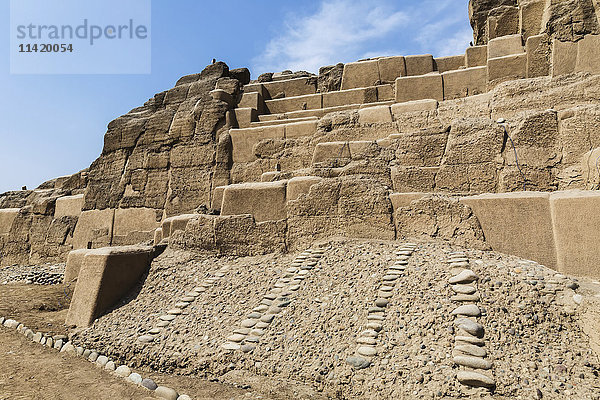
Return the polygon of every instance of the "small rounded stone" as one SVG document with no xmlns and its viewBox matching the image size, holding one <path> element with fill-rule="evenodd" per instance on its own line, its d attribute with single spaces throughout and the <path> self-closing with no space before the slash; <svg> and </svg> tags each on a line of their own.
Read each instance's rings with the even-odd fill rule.
<svg viewBox="0 0 600 400">
<path fill-rule="evenodd" d="M 166 312 L 169 314 L 172 315 L 180 315 L 182 312 L 182 310 L 178 308 L 174 308 L 176 309 L 172 309 Z"/>
<path fill-rule="evenodd" d="M 141 385 L 149 390 L 153 391 L 156 390 L 157 386 L 155 382 L 152 379 L 148 378 L 144 378 L 141 383 Z"/>
<path fill-rule="evenodd" d="M 128 366 L 124 365 L 122 365 L 117 368 L 116 367 L 115 373 L 120 376 L 123 377 L 127 377 L 131 374 L 131 370 Z"/>
<path fill-rule="evenodd" d="M 222 343 L 221 348 L 231 351 L 235 350 L 239 350 L 241 347 L 240 345 L 236 343 L 227 342 L 223 344 Z"/>
<path fill-rule="evenodd" d="M 131 373 L 128 377 L 129 380 L 134 383 L 139 385 L 142 381 L 142 376 L 137 373 L 133 372 L 135 373 Z"/>
<path fill-rule="evenodd" d="M 143 335 L 137 338 L 140 343 L 150 343 L 154 341 L 154 337 L 149 335 Z"/>
<path fill-rule="evenodd" d="M 158 386 L 155 390 L 154 395 L 165 400 L 177 400 L 179 396 L 177 392 L 175 390 L 168 387 L 160 386 Z"/>
<path fill-rule="evenodd" d="M 227 339 L 228 341 L 236 343 L 242 342 L 246 337 L 246 335 L 238 334 L 234 334 L 227 337 Z"/>
<path fill-rule="evenodd" d="M 390 302 L 386 299 L 384 298 L 380 298 L 375 300 L 375 305 L 378 307 L 386 307 L 389 303 Z"/>
<path fill-rule="evenodd" d="M 359 346 L 357 350 L 358 354 L 369 357 L 375 356 L 377 353 L 377 351 L 375 347 L 369 346 Z"/>
<path fill-rule="evenodd" d="M 254 327 L 257 323 L 257 320 L 255 319 L 246 319 L 241 322 L 241 326 L 246 328 L 250 328 Z"/>
</svg>

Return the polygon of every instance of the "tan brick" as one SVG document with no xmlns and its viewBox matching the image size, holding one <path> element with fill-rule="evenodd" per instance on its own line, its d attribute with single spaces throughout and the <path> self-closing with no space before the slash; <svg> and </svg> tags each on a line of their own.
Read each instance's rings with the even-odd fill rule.
<svg viewBox="0 0 600 400">
<path fill-rule="evenodd" d="M 149 267 L 153 251 L 152 247 L 130 246 L 126 247 L 117 247 L 105 248 L 89 251 L 84 257 L 68 312 L 66 322 L 67 326 L 86 327 L 92 324 L 94 320 L 125 296 L 136 284 Z"/>
<path fill-rule="evenodd" d="M 552 43 L 552 75 L 553 77 L 565 74 L 569 74 L 574 72 L 576 67 L 577 59 L 578 47 L 577 43 L 569 42 L 564 42 L 554 39 Z"/>
<path fill-rule="evenodd" d="M 110 245 L 112 241 L 114 213 L 114 209 L 105 209 L 103 210 L 91 210 L 82 212 L 79 218 L 73 234 L 73 249 L 80 249 L 87 248 L 90 243 L 93 249 Z"/>
<path fill-rule="evenodd" d="M 416 55 L 406 56 L 405 60 L 407 76 L 414 76 L 427 74 L 433 72 L 435 68 L 433 56 L 429 54 L 424 55 Z"/>
<path fill-rule="evenodd" d="M 236 129 L 232 129 L 229 131 L 231 136 L 233 151 L 232 149 L 233 162 L 250 162 L 256 160 L 256 157 L 254 153 L 254 145 L 263 139 L 274 138 L 278 138 L 283 139 L 285 136 L 285 129 L 283 125 L 276 125 L 270 126 L 252 128 Z"/>
<path fill-rule="evenodd" d="M 577 61 L 575 67 L 575 72 L 587 72 L 595 74 L 600 73 L 600 35 L 587 35 L 581 40 L 577 42 Z"/>
<path fill-rule="evenodd" d="M 0 209 L 0 235 L 9 233 L 11 229 L 13 223 L 21 210 L 18 208 L 10 208 L 6 209 Z"/>
<path fill-rule="evenodd" d="M 483 93 L 487 91 L 487 66 L 476 67 L 446 72 L 442 74 L 444 89 L 444 96 L 445 100 L 460 98 Z"/>
<path fill-rule="evenodd" d="M 386 105 L 387 106 L 377 106 L 373 107 L 363 108 L 359 110 L 359 124 L 385 123 L 392 123 L 392 116 L 390 111 L 390 107 Z"/>
<path fill-rule="evenodd" d="M 367 61 L 364 61 L 344 64 L 341 88 L 343 90 L 368 87 L 378 85 L 380 81 L 378 62 L 377 60 L 371 60 Z"/>
<path fill-rule="evenodd" d="M 221 215 L 236 215 L 249 214 L 253 215 L 256 222 L 276 220 L 281 220 L 287 218 L 286 203 L 286 191 L 287 181 L 275 181 L 277 182 L 259 183 L 248 183 L 232 185 L 227 186 L 224 191 Z"/>
<path fill-rule="evenodd" d="M 550 62 L 549 58 L 550 48 L 547 35 L 545 34 L 540 35 L 530 36 L 527 40 L 526 44 L 527 62 L 527 77 L 531 78 L 550 75 Z"/>
<path fill-rule="evenodd" d="M 54 218 L 58 219 L 64 216 L 76 216 L 78 217 L 81 213 L 84 202 L 84 194 L 78 195 L 61 197 L 56 200 Z"/>
<path fill-rule="evenodd" d="M 489 41 L 487 46 L 488 50 L 488 60 L 494 58 L 502 57 L 512 55 L 524 53 L 524 49 L 522 41 L 522 38 L 520 34 L 516 34 L 514 35 L 509 35 L 493 39 Z"/>
<path fill-rule="evenodd" d="M 450 56 L 437 58 L 434 59 L 437 70 L 441 73 L 448 71 L 457 70 L 462 67 L 465 67 L 466 63 L 465 59 L 465 55 Z"/>
<path fill-rule="evenodd" d="M 287 185 L 286 200 L 289 201 L 296 200 L 300 195 L 309 193 L 310 187 L 322 181 L 324 178 L 313 176 L 304 176 L 302 177 L 296 177 L 289 180 Z"/>
<path fill-rule="evenodd" d="M 487 44 L 482 46 L 474 46 L 466 48 L 466 56 L 465 54 L 466 65 L 468 68 L 472 67 L 483 66 L 487 66 L 487 55 L 488 51 L 487 48 Z"/>
<path fill-rule="evenodd" d="M 318 120 L 312 120 L 310 121 L 305 121 L 287 124 L 284 125 L 285 129 L 285 137 L 286 139 L 302 137 L 307 137 L 314 136 L 317 130 Z"/>
<path fill-rule="evenodd" d="M 519 79 L 526 78 L 527 74 L 527 56 L 524 52 L 523 54 L 507 56 L 490 59 L 488 59 L 488 82 L 497 82 L 503 80 Z"/>
<path fill-rule="evenodd" d="M 460 201 L 472 208 L 481 225 L 485 235 L 486 241 L 495 251 L 511 254 L 524 258 L 536 261 L 551 268 L 556 268 L 556 252 L 550 210 L 549 194 L 538 192 L 514 192 L 512 193 L 488 194 L 469 197 L 463 197 Z"/>
<path fill-rule="evenodd" d="M 311 95 L 298 96 L 292 97 L 265 101 L 265 106 L 267 111 L 272 114 L 277 114 L 302 110 L 310 110 L 322 108 L 322 94 L 313 94 Z"/>
<path fill-rule="evenodd" d="M 401 56 L 396 56 L 394 57 L 384 57 L 377 60 L 379 69 L 379 73 L 380 79 L 382 83 L 394 83 L 397 77 L 406 76 L 406 69 L 405 58 Z"/>
<path fill-rule="evenodd" d="M 237 108 L 233 110 L 233 111 L 238 128 L 245 128 L 250 127 L 252 121 L 253 122 L 258 121 L 258 114 L 256 109 L 252 108 Z"/>
<path fill-rule="evenodd" d="M 377 87 L 371 87 L 369 88 L 363 88 L 323 93 L 323 107 L 325 108 L 350 105 L 353 104 L 358 104 L 373 103 L 377 101 Z"/>
<path fill-rule="evenodd" d="M 428 75 L 403 77 L 396 79 L 396 102 L 402 102 L 426 99 L 434 99 L 439 101 L 443 101 L 443 91 L 442 76 L 439 74 L 432 74 Z"/>
</svg>

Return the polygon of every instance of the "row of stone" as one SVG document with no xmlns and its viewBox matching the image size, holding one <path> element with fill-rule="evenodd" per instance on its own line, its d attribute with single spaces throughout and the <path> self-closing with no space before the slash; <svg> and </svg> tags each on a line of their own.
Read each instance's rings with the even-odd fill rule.
<svg viewBox="0 0 600 400">
<path fill-rule="evenodd" d="M 453 360 L 455 364 L 466 369 L 459 370 L 456 378 L 464 385 L 494 389 L 496 385 L 493 377 L 483 372 L 492 369 L 492 363 L 486 359 L 487 355 L 484 338 L 485 331 L 483 326 L 477 322 L 477 318 L 481 316 L 481 311 L 477 304 L 480 298 L 476 285 L 479 278 L 469 267 L 469 260 L 464 252 L 454 252 L 449 255 L 448 262 L 452 276 L 449 280 L 451 290 L 453 294 L 451 300 L 461 304 L 451 312 L 455 317 L 454 323 L 456 327 L 456 332 L 453 353 Z"/>
<path fill-rule="evenodd" d="M 358 370 L 370 366 L 372 357 L 377 356 L 377 339 L 385 321 L 385 311 L 393 295 L 393 291 L 396 281 L 407 274 L 407 270 L 408 261 L 410 257 L 416 249 L 417 245 L 413 243 L 406 243 L 395 252 L 397 258 L 394 264 L 388 267 L 378 286 L 377 297 L 368 309 L 366 329 L 362 332 L 357 339 L 357 347 L 354 355 L 347 358 L 346 362 Z"/>
<path fill-rule="evenodd" d="M 174 307 L 170 309 L 164 314 L 159 317 L 157 324 L 145 334 L 138 337 L 138 341 L 142 343 L 152 343 L 158 335 L 176 319 L 178 315 L 182 314 L 184 309 L 190 305 L 193 302 L 204 292 L 219 280 L 225 276 L 229 269 L 229 266 L 224 266 L 208 278 L 204 279 L 200 285 L 196 287 L 191 291 L 187 293 L 175 303 Z"/>
<path fill-rule="evenodd" d="M 72 344 L 65 335 L 48 336 L 40 332 L 35 332 L 21 323 L 13 319 L 7 319 L 4 317 L 0 317 L 0 325 L 17 331 L 34 342 L 70 355 L 83 357 L 101 368 L 153 392 L 156 397 L 167 400 L 192 400 L 188 395 L 179 395 L 174 389 L 164 386 L 158 386 L 152 379 L 146 378 L 142 378 L 138 373 L 132 372 L 128 366 L 124 365 L 117 366 L 115 362 L 111 360 L 106 356 L 100 354 L 96 351 Z"/>
<path fill-rule="evenodd" d="M 247 353 L 255 349 L 261 338 L 276 316 L 282 312 L 284 308 L 291 304 L 296 292 L 300 289 L 302 281 L 309 275 L 311 270 L 315 268 L 325 252 L 326 248 L 318 248 L 314 249 L 309 249 L 298 255 L 270 290 L 263 298 L 258 306 L 253 309 L 241 322 L 239 327 L 233 330 L 233 334 L 227 337 L 225 342 L 220 346 L 224 349 L 229 351 L 240 350 Z"/>
</svg>

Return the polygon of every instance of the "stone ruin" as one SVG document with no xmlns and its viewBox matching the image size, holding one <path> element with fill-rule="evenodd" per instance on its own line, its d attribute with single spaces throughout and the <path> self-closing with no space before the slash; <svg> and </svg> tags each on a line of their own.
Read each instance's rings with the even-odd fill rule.
<svg viewBox="0 0 600 400">
<path fill-rule="evenodd" d="M 143 105 L 109 123 L 101 155 L 84 171 L 44 183 L 38 189 L 0 194 L 0 265 L 25 264 L 62 260 L 67 262 L 66 282 L 77 281 L 67 324 L 86 327 L 134 288 L 152 261 L 165 247 L 239 257 L 299 251 L 320 240 L 338 236 L 347 238 L 441 240 L 468 248 L 497 251 L 533 260 L 564 274 L 600 279 L 597 227 L 600 223 L 600 168 L 600 6 L 597 0 L 471 0 L 468 7 L 475 43 L 460 55 L 438 58 L 428 55 L 382 57 L 320 68 L 319 75 L 288 71 L 265 74 L 253 81 L 247 68 L 231 69 L 221 61 L 206 67 L 201 73 L 181 77 L 173 88 L 157 94 Z"/>
</svg>

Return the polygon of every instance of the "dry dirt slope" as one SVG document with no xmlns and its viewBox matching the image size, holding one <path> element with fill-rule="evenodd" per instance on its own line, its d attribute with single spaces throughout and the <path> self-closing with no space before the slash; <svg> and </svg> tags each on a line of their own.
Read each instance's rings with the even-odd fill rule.
<svg viewBox="0 0 600 400">
<path fill-rule="evenodd" d="M 452 398 L 488 394 L 484 389 L 470 389 L 457 383 L 458 368 L 453 361 L 453 344 L 456 331 L 451 313 L 456 307 L 448 282 L 452 274 L 446 261 L 453 248 L 445 243 L 421 243 L 408 262 L 407 273 L 396 282 L 376 344 L 378 353 L 368 368 L 356 370 L 347 363 L 348 357 L 355 355 L 356 341 L 368 323 L 368 311 L 375 300 L 387 267 L 394 263 L 398 242 L 335 239 L 323 244 L 330 247 L 316 265 L 302 280 L 271 323 L 263 327 L 258 343 L 247 343 L 246 351 L 226 351 L 223 346 L 234 332 L 242 332 L 245 321 L 286 277 L 295 255 L 270 255 L 262 257 L 218 258 L 210 255 L 168 250 L 155 261 L 139 293 L 77 335 L 75 340 L 97 348 L 131 365 L 213 378 L 222 381 L 272 388 L 291 382 L 299 384 L 292 397 L 315 398 L 318 393 L 337 398 L 384 398 L 441 397 Z M 540 392 L 546 398 L 599 399 L 598 360 L 578 322 L 586 303 L 579 305 L 573 300 L 579 283 L 534 263 L 490 252 L 466 250 L 471 268 L 479 277 L 481 324 L 485 327 L 485 347 L 497 385 L 493 398 L 530 398 Z M 204 284 L 205 289 L 147 344 L 140 342 L 167 312 L 196 287 Z"/>
</svg>

